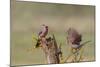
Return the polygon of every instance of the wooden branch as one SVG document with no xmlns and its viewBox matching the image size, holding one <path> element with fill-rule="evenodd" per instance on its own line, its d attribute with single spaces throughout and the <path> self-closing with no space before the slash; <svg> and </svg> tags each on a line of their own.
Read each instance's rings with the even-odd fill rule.
<svg viewBox="0 0 100 67">
<path fill-rule="evenodd" d="M 58 48 L 55 37 L 53 34 L 51 39 L 51 37 L 47 38 L 42 38 L 41 45 L 42 43 L 42 48 L 45 54 L 46 58 L 48 64 L 59 64 L 60 62 L 58 50 Z"/>
</svg>

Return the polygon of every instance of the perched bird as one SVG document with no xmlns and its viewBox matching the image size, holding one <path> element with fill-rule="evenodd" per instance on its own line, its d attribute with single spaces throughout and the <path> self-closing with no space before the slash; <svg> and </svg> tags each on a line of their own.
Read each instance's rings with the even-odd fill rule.
<svg viewBox="0 0 100 67">
<path fill-rule="evenodd" d="M 46 37 L 46 36 L 48 33 L 48 26 L 47 26 L 43 24 L 39 33 L 38 34 L 39 38 Z"/>
<path fill-rule="evenodd" d="M 67 31 L 68 35 L 67 36 L 67 40 L 68 44 L 71 44 L 71 47 L 74 48 L 78 48 L 80 45 L 80 43 L 82 39 L 81 33 L 80 35 L 74 28 L 69 28 Z"/>
<path fill-rule="evenodd" d="M 48 26 L 47 26 L 43 24 L 39 33 L 38 34 L 38 38 L 35 48 L 36 46 L 36 48 L 40 46 L 41 42 L 41 39 L 44 38 L 45 40 L 45 38 L 48 33 Z"/>
</svg>

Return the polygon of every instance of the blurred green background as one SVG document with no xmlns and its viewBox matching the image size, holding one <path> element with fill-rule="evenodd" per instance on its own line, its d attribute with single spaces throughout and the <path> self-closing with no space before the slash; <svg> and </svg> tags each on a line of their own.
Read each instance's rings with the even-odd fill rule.
<svg viewBox="0 0 100 67">
<path fill-rule="evenodd" d="M 82 35 L 82 42 L 84 42 L 90 40 L 92 41 L 86 45 L 84 50 L 84 54 L 83 55 L 85 59 L 84 61 L 91 61 L 95 60 L 95 6 L 92 6 L 72 5 L 52 3 L 53 4 L 49 3 L 31 2 L 22 2 L 18 1 L 16 2 L 13 0 L 11 0 L 11 65 L 21 65 L 38 64 L 45 64 L 45 56 L 41 48 L 39 48 L 31 50 L 33 47 L 35 43 L 32 41 L 32 37 L 33 31 L 36 35 L 38 33 L 42 24 L 45 24 L 49 26 L 49 34 L 47 35 L 51 35 L 53 32 L 55 36 L 58 44 L 62 43 L 62 47 L 63 57 L 64 58 L 69 55 L 69 47 L 66 43 L 66 36 L 67 36 L 65 32 L 70 27 L 72 27 L 79 31 Z"/>
</svg>

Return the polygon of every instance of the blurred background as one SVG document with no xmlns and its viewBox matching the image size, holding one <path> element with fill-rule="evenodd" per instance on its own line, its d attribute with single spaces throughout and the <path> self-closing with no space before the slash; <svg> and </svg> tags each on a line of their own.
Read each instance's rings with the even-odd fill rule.
<svg viewBox="0 0 100 67">
<path fill-rule="evenodd" d="M 62 45 L 63 58 L 64 58 L 69 55 L 69 47 L 66 43 L 66 30 L 70 27 L 72 27 L 79 31 L 78 32 L 82 34 L 82 42 L 84 42 L 90 40 L 91 42 L 86 45 L 84 50 L 84 54 L 83 55 L 85 59 L 84 61 L 94 61 L 95 59 L 95 8 L 94 6 L 82 5 L 77 5 L 65 4 L 49 3 L 31 2 L 27 2 L 11 0 L 11 65 L 21 65 L 38 64 L 45 64 L 45 56 L 41 48 L 35 49 L 33 48 L 36 43 L 32 41 L 32 36 L 33 32 L 34 32 L 36 36 L 39 31 L 42 24 L 48 25 L 49 29 L 49 33 L 48 35 L 54 34 L 56 38 L 58 45 L 61 43 Z M 33 49 L 31 50 L 32 47 Z"/>
</svg>

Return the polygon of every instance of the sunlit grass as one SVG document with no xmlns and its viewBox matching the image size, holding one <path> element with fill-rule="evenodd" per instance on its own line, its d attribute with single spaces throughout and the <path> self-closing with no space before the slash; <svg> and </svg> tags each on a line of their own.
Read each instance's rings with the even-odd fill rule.
<svg viewBox="0 0 100 67">
<path fill-rule="evenodd" d="M 46 62 L 45 57 L 45 56 L 41 48 L 36 48 L 38 49 L 33 48 L 35 44 L 32 40 L 32 35 L 31 34 L 27 34 L 26 32 L 26 34 L 24 33 L 19 35 L 16 33 L 12 36 L 14 37 L 12 41 L 12 46 L 11 44 L 12 48 L 11 47 L 12 51 L 12 56 L 11 54 L 12 58 L 11 56 L 12 63 L 13 65 L 17 65 L 18 63 L 18 65 L 23 64 L 45 64 L 45 60 Z M 83 37 L 83 42 L 90 40 L 92 41 L 84 46 L 84 50 L 83 55 L 84 59 L 87 58 L 86 62 L 87 61 L 91 61 L 94 60 L 94 38 L 92 34 L 91 35 L 89 34 L 84 34 Z M 66 44 L 66 38 L 64 32 L 62 36 L 62 33 L 58 34 L 60 33 L 58 33 L 54 33 L 55 35 L 56 41 L 57 39 L 57 43 L 59 46 L 61 42 L 62 46 L 63 58 L 66 58 L 70 53 L 70 49 L 68 44 Z"/>
</svg>

